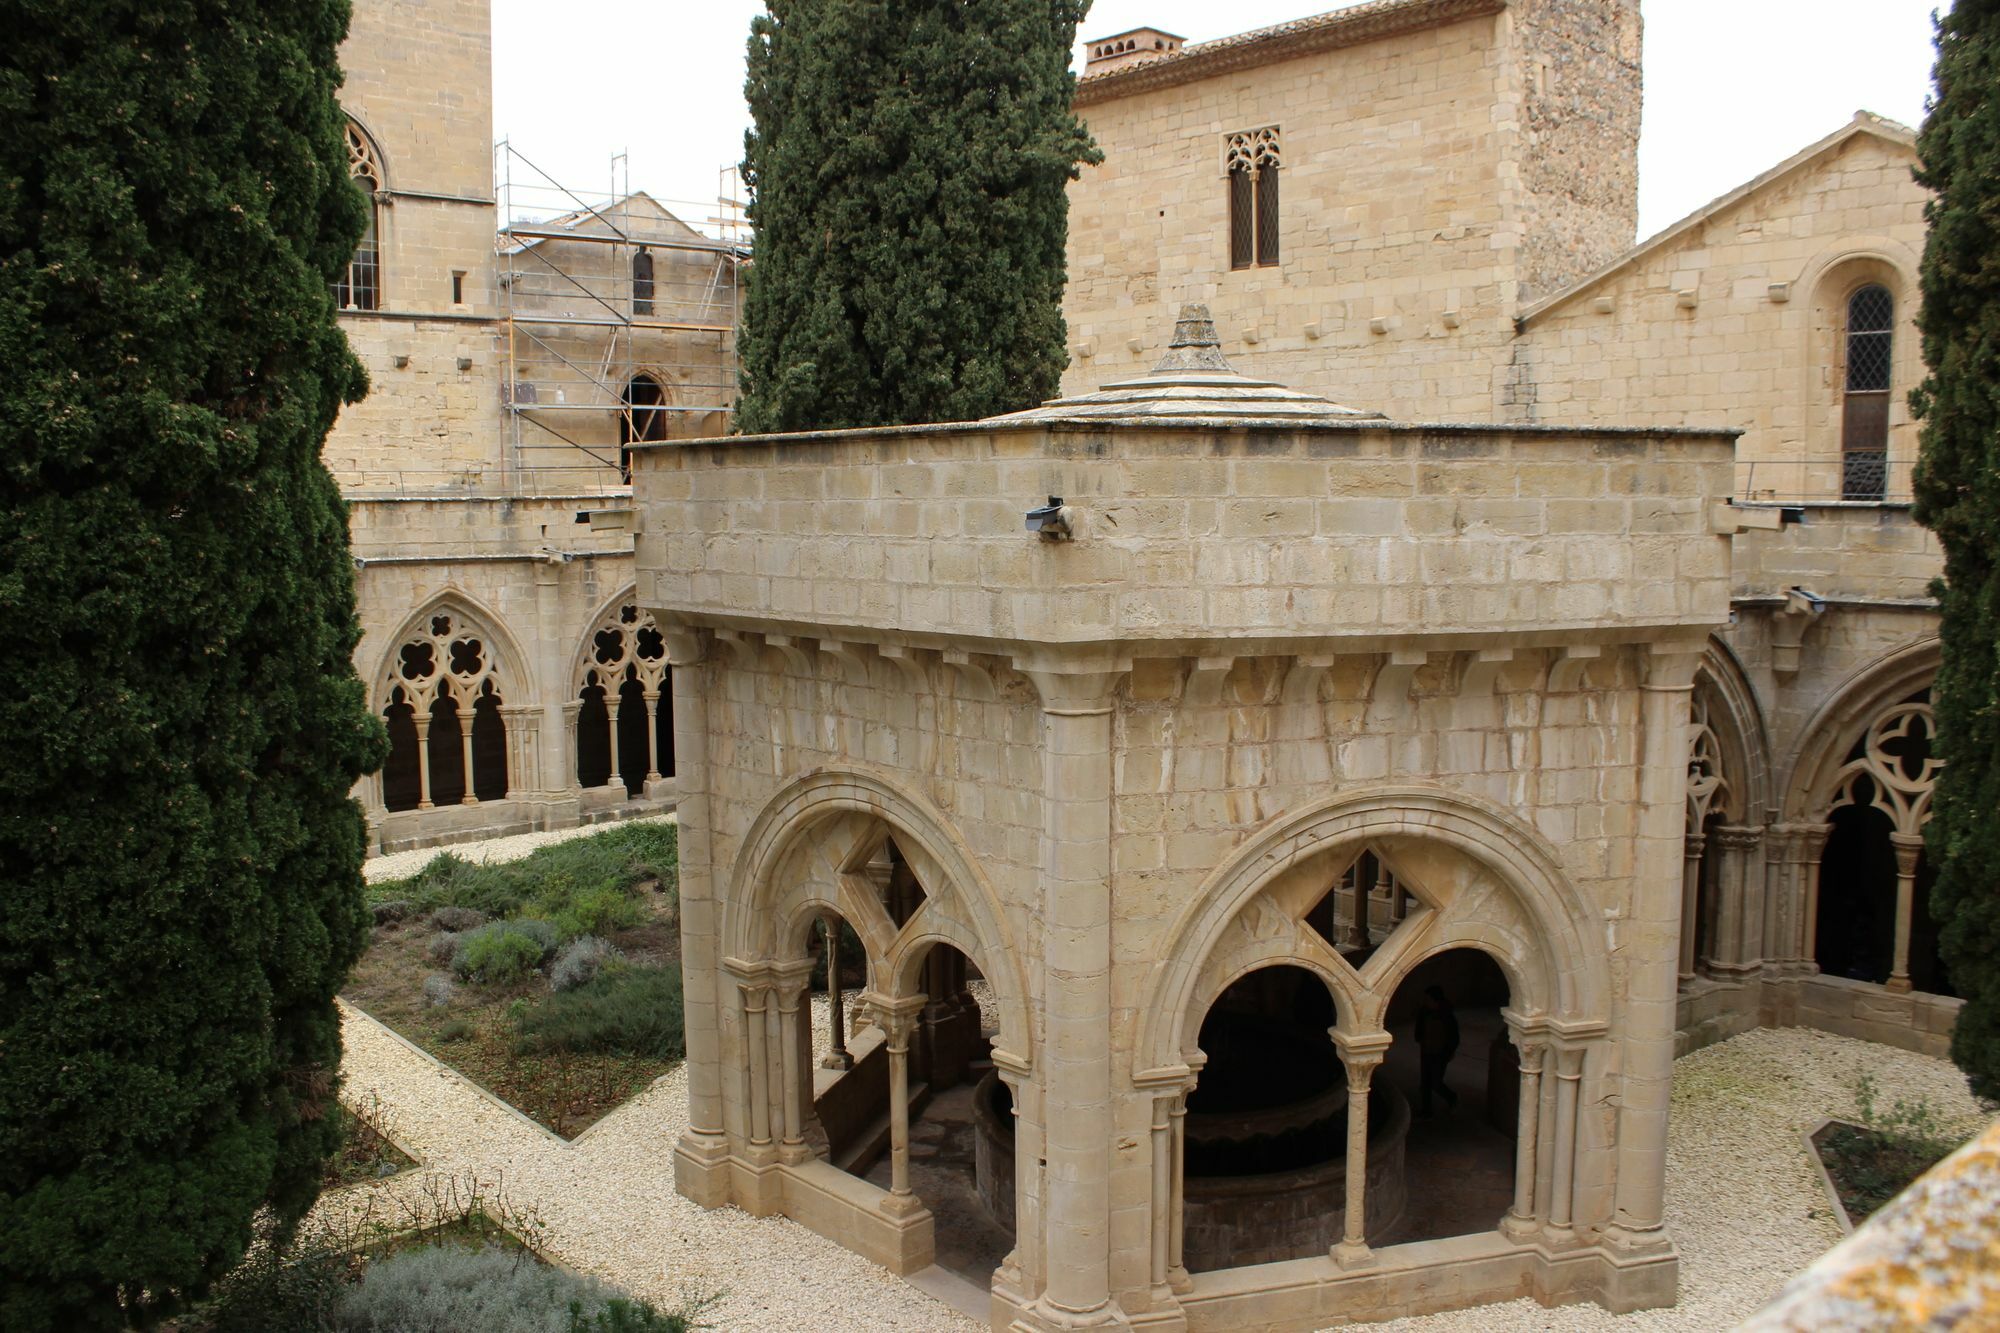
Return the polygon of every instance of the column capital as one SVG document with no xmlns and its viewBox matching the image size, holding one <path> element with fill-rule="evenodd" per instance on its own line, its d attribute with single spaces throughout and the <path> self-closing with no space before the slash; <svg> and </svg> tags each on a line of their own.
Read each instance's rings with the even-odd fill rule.
<svg viewBox="0 0 2000 1333">
<path fill-rule="evenodd" d="M 766 964 L 770 987 L 775 990 L 781 1008 L 788 1010 L 796 1007 L 801 996 L 808 986 L 816 963 L 808 958 Z"/>
<path fill-rule="evenodd" d="M 859 999 L 883 1031 L 889 1050 L 893 1053 L 905 1051 L 927 1001 L 927 997 L 919 996 L 889 997 L 876 992 L 863 992 Z"/>
<path fill-rule="evenodd" d="M 1113 712 L 1117 685 L 1130 668 L 1125 665 L 1093 661 L 1086 664 L 1055 663 L 1031 665 L 1017 662 L 1016 667 L 1034 684 L 1044 713 L 1054 716 L 1097 716 Z"/>
<path fill-rule="evenodd" d="M 1651 692 L 1691 692 L 1696 674 L 1707 648 L 1706 637 L 1700 640 L 1678 639 L 1644 644 L 1641 659 L 1644 675 L 1642 689 Z"/>
<path fill-rule="evenodd" d="M 668 664 L 675 668 L 696 666 L 706 659 L 707 643 L 699 630 L 690 626 L 666 624 L 660 624 L 660 628 L 666 647 Z"/>
<path fill-rule="evenodd" d="M 1383 1061 L 1392 1041 L 1390 1034 L 1385 1031 L 1350 1033 L 1337 1027 L 1329 1030 L 1349 1078 L 1350 1086 L 1366 1087 L 1373 1072 Z"/>
<path fill-rule="evenodd" d="M 1719 846 L 1726 850 L 1746 851 L 1754 849 L 1762 843 L 1766 832 L 1764 826 L 1738 825 L 1722 825 L 1714 831 Z"/>
</svg>

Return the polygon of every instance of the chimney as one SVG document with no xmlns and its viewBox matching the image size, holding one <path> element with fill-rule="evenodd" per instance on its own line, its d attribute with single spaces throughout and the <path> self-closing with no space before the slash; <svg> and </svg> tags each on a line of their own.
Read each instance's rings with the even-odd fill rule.
<svg viewBox="0 0 2000 1333">
<path fill-rule="evenodd" d="M 1134 29 L 1101 39 L 1086 42 L 1086 75 L 1100 73 L 1179 52 L 1185 43 L 1183 37 L 1149 27 Z"/>
</svg>

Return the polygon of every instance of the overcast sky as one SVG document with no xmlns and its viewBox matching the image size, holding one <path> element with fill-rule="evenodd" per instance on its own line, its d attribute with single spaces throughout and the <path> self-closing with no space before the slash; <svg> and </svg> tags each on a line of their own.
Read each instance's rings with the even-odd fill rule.
<svg viewBox="0 0 2000 1333">
<path fill-rule="evenodd" d="M 1645 0 L 1645 99 L 1641 162 L 1641 236 L 1653 233 L 1835 129 L 1863 108 L 1915 126 L 1922 117 L 1932 61 L 1930 10 L 1944 0 Z M 745 37 L 762 0 L 569 0 L 561 22 L 551 22 L 547 0 L 494 0 L 495 132 L 573 189 L 604 192 L 612 185 L 612 155 L 627 153 L 631 186 L 681 203 L 691 222 L 713 207 L 720 169 L 738 161 L 747 114 L 741 95 Z M 1327 0 L 1097 0 L 1081 31 L 1086 39 L 1148 24 L 1200 41 L 1342 7 Z"/>
</svg>

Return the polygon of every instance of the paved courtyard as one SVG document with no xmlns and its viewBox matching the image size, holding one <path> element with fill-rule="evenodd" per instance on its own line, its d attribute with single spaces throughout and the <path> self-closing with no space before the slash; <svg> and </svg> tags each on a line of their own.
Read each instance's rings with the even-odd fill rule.
<svg viewBox="0 0 2000 1333">
<path fill-rule="evenodd" d="M 425 1172 L 472 1173 L 542 1219 L 551 1257 L 668 1306 L 690 1293 L 723 1292 L 710 1318 L 725 1330 L 976 1330 L 985 1326 L 790 1220 L 700 1210 L 674 1193 L 671 1150 L 687 1118 L 684 1070 L 676 1069 L 572 1143 L 561 1141 L 357 1012 L 345 1022 L 347 1099 L 382 1098 L 399 1141 L 424 1167 L 365 1190 L 416 1193 Z M 1528 1300 L 1379 1325 L 1394 1330 L 1713 1330 L 1733 1326 L 1838 1237 L 1799 1133 L 1824 1115 L 1852 1114 L 1855 1080 L 1871 1073 L 1889 1098 L 1919 1096 L 1968 1127 L 1979 1115 L 1955 1069 L 1940 1060 L 1802 1029 L 1758 1031 L 1692 1054 L 1677 1063 L 1668 1168 L 1669 1220 L 1682 1255 L 1680 1305 L 1616 1318 L 1591 1305 L 1548 1310 Z M 531 836 L 452 850 L 483 859 L 522 855 L 546 839 Z M 409 873 L 414 865 L 370 862 L 370 878 Z"/>
</svg>

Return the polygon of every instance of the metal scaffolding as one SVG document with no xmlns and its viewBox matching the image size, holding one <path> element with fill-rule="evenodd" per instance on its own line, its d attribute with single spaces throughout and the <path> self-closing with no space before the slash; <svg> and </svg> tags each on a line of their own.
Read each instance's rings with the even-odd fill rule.
<svg viewBox="0 0 2000 1333">
<path fill-rule="evenodd" d="M 705 206 L 662 201 L 630 189 L 624 155 L 613 158 L 610 190 L 601 196 L 574 192 L 502 140 L 497 147 L 500 225 L 497 246 L 510 464 L 521 471 L 611 469 L 629 479 L 623 448 L 636 441 L 726 434 L 736 397 L 739 270 L 750 254 L 734 170 L 724 170 L 715 202 Z"/>
</svg>

